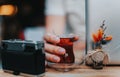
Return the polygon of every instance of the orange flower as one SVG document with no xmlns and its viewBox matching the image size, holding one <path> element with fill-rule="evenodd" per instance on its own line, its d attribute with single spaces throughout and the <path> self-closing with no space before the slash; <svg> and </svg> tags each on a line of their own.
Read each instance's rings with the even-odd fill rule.
<svg viewBox="0 0 120 77">
<path fill-rule="evenodd" d="M 95 43 L 99 41 L 98 38 L 98 37 L 94 32 L 92 35 L 93 40 Z"/>
<path fill-rule="evenodd" d="M 104 33 L 103 29 L 100 28 L 97 33 L 98 38 L 99 42 L 102 38 Z"/>
<path fill-rule="evenodd" d="M 112 36 L 110 35 L 104 38 L 106 39 L 104 40 L 108 41 L 112 40 Z"/>
</svg>

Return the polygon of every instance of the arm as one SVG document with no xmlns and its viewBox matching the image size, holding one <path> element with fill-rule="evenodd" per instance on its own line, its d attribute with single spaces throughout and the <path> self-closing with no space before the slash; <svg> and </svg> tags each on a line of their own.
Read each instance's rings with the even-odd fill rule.
<svg viewBox="0 0 120 77">
<path fill-rule="evenodd" d="M 60 60 L 60 58 L 56 55 L 63 55 L 65 53 L 65 49 L 55 45 L 53 44 L 56 44 L 60 42 L 60 38 L 54 35 L 53 32 L 53 31 L 57 34 L 59 35 L 60 34 L 64 31 L 65 23 L 65 16 L 64 11 L 62 5 L 63 0 L 46 0 L 46 8 L 45 10 L 46 18 L 45 22 L 46 20 L 46 34 L 44 35 L 45 45 L 46 56 L 46 60 L 54 62 L 59 62 Z"/>
<path fill-rule="evenodd" d="M 65 22 L 65 16 L 61 16 L 53 15 L 55 16 L 51 15 L 50 16 L 46 16 L 46 32 L 49 33 L 47 32 L 53 33 L 53 30 L 57 35 L 58 33 L 58 35 L 63 33 L 65 28 L 65 24 L 66 20 Z"/>
<path fill-rule="evenodd" d="M 64 33 L 65 21 L 65 16 L 61 16 L 53 15 L 55 16 L 51 15 L 48 15 L 50 16 L 46 16 L 46 33 L 44 37 L 44 38 L 46 42 L 45 44 L 46 58 L 48 61 L 57 62 L 61 61 L 60 60 L 60 58 L 56 55 L 54 54 L 58 54 L 61 55 L 59 54 L 63 55 L 65 53 L 65 49 L 58 46 L 52 45 L 60 42 L 60 40 L 57 36 L 53 35 L 53 30 L 56 34 L 60 35 L 58 34 L 62 34 L 63 31 Z M 49 42 L 53 44 L 51 44 L 47 43 Z M 51 53 L 53 54 L 50 54 Z"/>
<path fill-rule="evenodd" d="M 57 34 L 59 35 L 60 34 L 63 32 L 64 32 L 64 30 L 66 23 L 65 25 L 66 21 L 65 22 L 66 19 L 65 14 L 66 16 L 64 6 L 63 4 L 64 0 L 46 0 L 46 4 L 45 2 L 46 7 L 45 11 L 46 19 L 46 32 L 54 33 L 53 32 L 53 31 Z"/>
</svg>

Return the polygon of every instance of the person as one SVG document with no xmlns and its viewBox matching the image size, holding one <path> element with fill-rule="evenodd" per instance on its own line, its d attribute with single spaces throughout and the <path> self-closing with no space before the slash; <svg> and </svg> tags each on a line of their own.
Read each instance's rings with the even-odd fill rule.
<svg viewBox="0 0 120 77">
<path fill-rule="evenodd" d="M 80 39 L 84 39 L 85 40 L 85 0 L 46 0 L 46 8 L 45 12 L 46 18 L 46 34 L 44 35 L 44 39 L 46 42 L 45 44 L 46 58 L 48 61 L 57 62 L 61 61 L 60 60 L 60 58 L 56 55 L 60 54 L 58 55 L 64 55 L 65 53 L 65 49 L 61 47 L 55 45 L 55 44 L 60 42 L 60 38 L 55 35 L 59 35 L 60 35 L 64 33 L 71 33 L 80 34 Z M 80 47 L 85 48 L 85 41 L 83 42 L 79 42 L 81 43 L 77 46 L 82 46 Z M 74 40 L 78 40 L 78 36 L 74 36 L 77 38 Z M 55 34 L 54 33 L 55 31 Z"/>
</svg>

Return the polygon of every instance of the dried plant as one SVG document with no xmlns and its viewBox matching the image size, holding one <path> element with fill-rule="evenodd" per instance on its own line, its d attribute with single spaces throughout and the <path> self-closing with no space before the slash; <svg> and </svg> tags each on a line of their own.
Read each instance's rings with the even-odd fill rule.
<svg viewBox="0 0 120 77">
<path fill-rule="evenodd" d="M 104 45 L 111 41 L 112 40 L 112 36 L 110 35 L 106 35 L 105 32 L 107 28 L 105 25 L 105 19 L 100 27 L 97 31 L 98 32 L 92 33 L 92 35 L 93 41 L 96 46 L 96 47 L 100 47 L 101 49 L 102 45 Z"/>
</svg>

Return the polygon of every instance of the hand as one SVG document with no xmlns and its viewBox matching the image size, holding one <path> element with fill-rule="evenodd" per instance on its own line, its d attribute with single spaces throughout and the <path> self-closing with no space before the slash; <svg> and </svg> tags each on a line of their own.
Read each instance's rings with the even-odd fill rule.
<svg viewBox="0 0 120 77">
<path fill-rule="evenodd" d="M 44 38 L 45 42 L 45 46 L 46 56 L 46 60 L 54 62 L 59 62 L 60 60 L 59 56 L 56 55 L 64 55 L 66 51 L 65 50 L 64 48 L 57 46 L 55 45 L 60 42 L 60 38 L 55 35 L 47 33 L 48 34 L 45 34 Z M 74 41 L 78 40 L 78 36 L 75 36 L 73 41 Z"/>
</svg>

